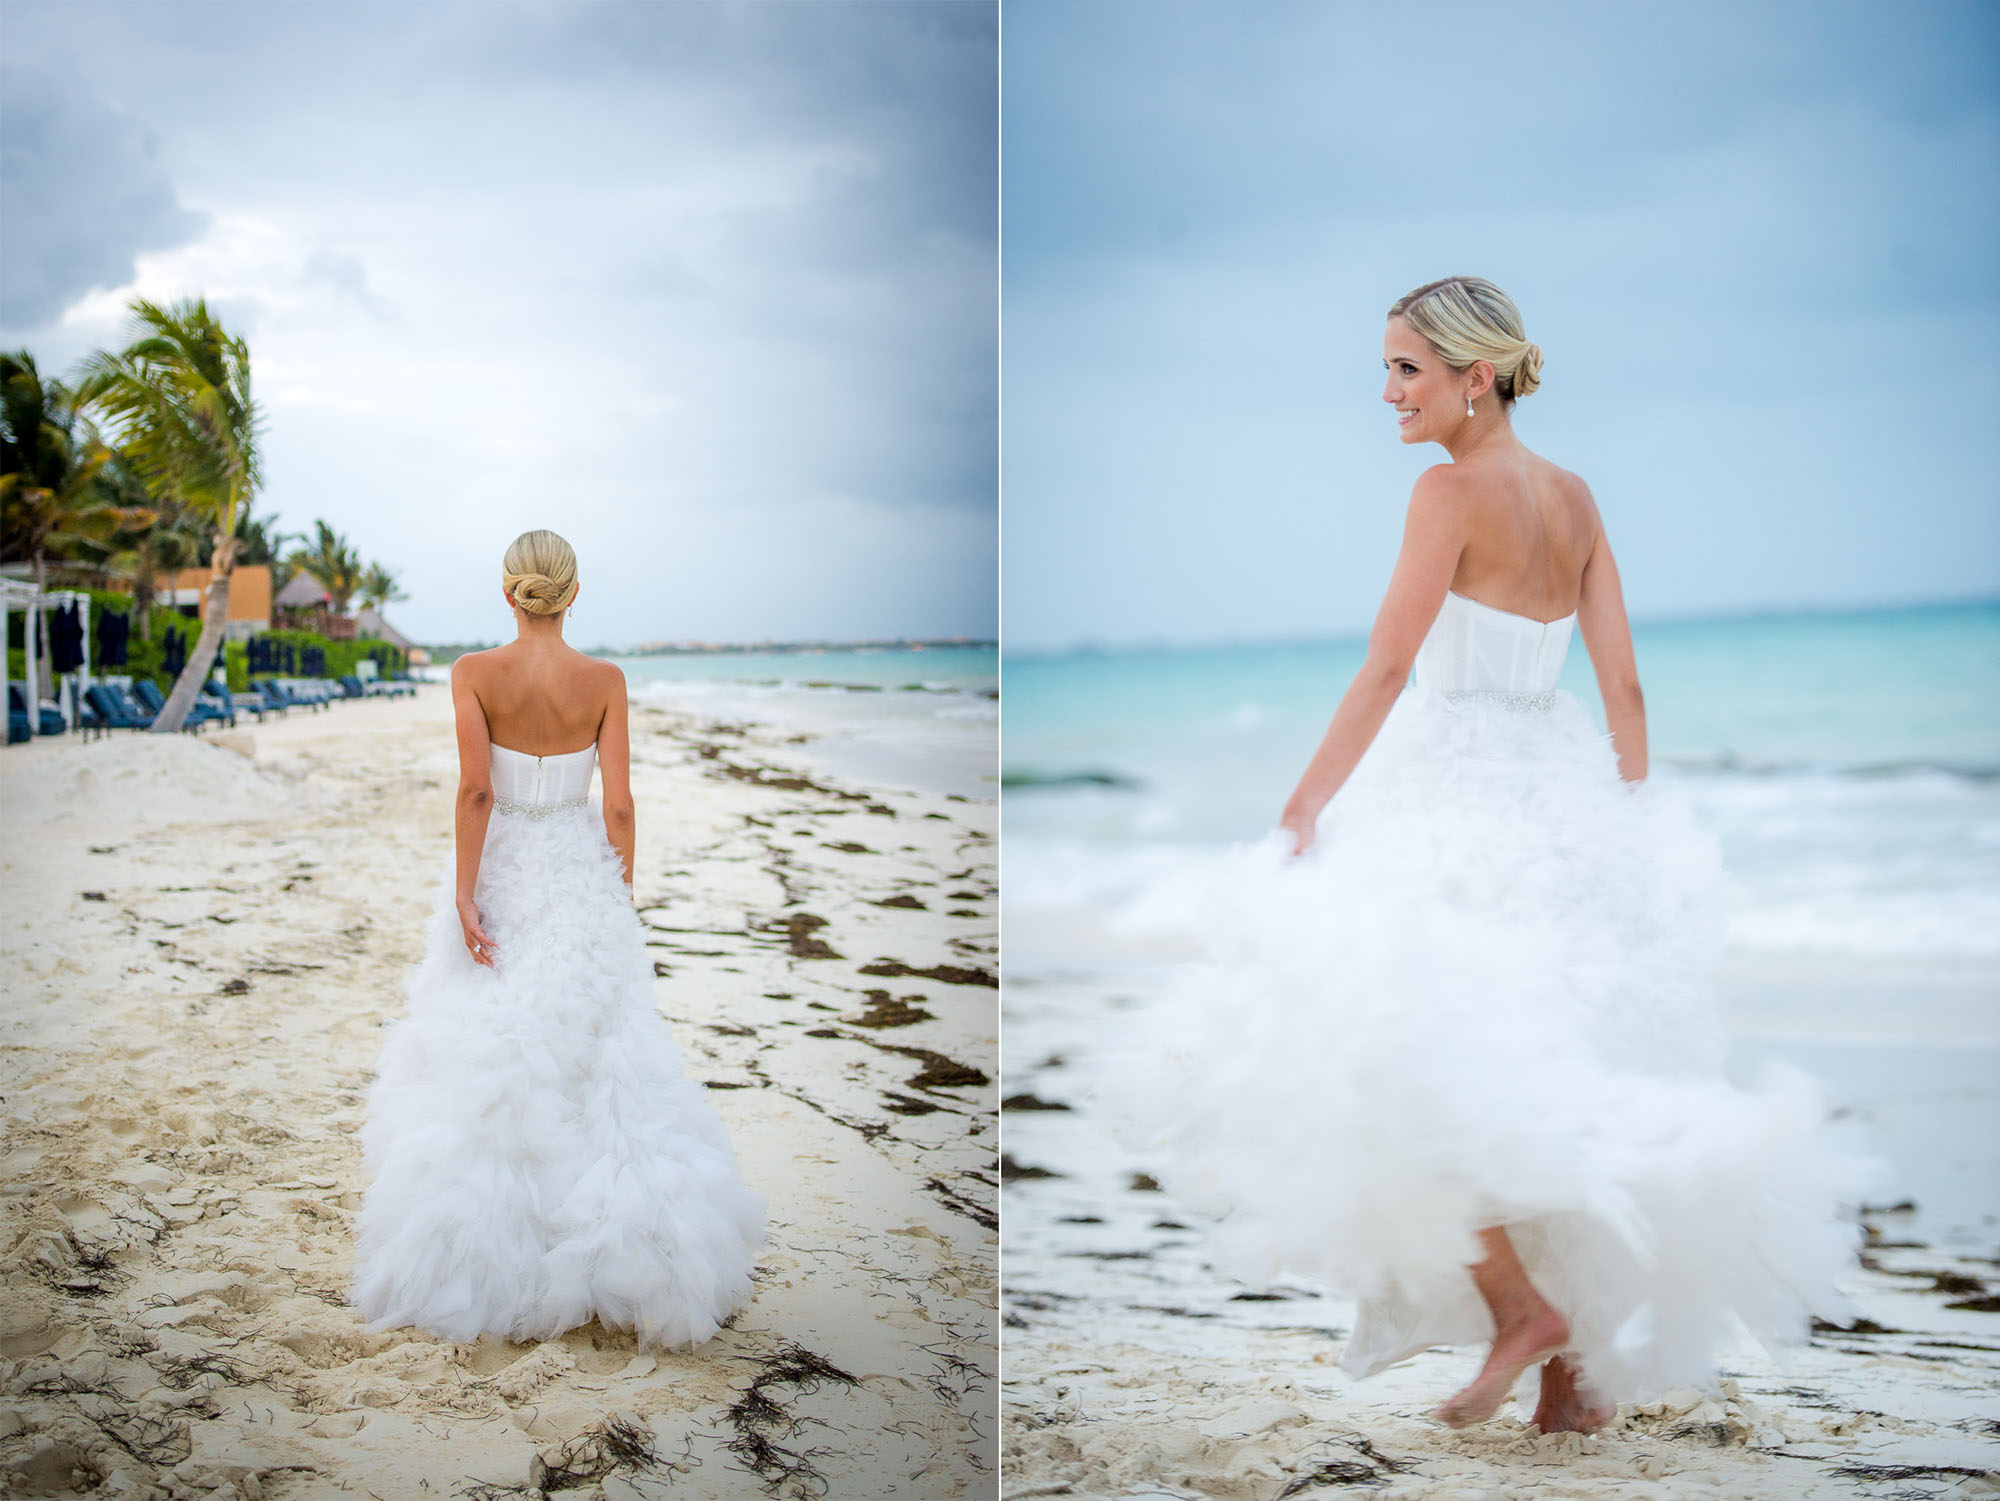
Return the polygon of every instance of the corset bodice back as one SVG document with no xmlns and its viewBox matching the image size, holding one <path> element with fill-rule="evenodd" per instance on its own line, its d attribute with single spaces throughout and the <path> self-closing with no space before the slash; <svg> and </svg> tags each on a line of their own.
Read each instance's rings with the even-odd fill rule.
<svg viewBox="0 0 2000 1501">
<path fill-rule="evenodd" d="M 538 757 L 495 744 L 491 746 L 490 776 L 497 807 L 503 812 L 523 809 L 581 805 L 589 796 L 595 763 L 595 744 L 571 753 Z"/>
<path fill-rule="evenodd" d="M 1441 609 L 1417 653 L 1412 678 L 1419 687 L 1447 693 L 1545 694 L 1556 687 L 1575 622 L 1575 613 L 1549 623 L 1493 607 L 1448 590 Z"/>
</svg>

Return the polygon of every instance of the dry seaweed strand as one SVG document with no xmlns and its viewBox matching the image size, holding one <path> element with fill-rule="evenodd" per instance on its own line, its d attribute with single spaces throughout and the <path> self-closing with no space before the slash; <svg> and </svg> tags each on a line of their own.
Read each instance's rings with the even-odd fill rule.
<svg viewBox="0 0 2000 1501">
<path fill-rule="evenodd" d="M 808 1423 L 821 1421 L 795 1415 L 768 1394 L 774 1386 L 789 1385 L 802 1395 L 815 1392 L 826 1382 L 849 1386 L 859 1385 L 857 1379 L 796 1342 L 786 1342 L 773 1354 L 759 1358 L 762 1370 L 724 1416 L 737 1435 L 725 1447 L 761 1479 L 765 1493 L 776 1497 L 787 1484 L 811 1485 L 821 1495 L 827 1494 L 827 1481 L 812 1462 L 827 1451 L 817 1448 L 795 1449 L 778 1444 L 773 1436 L 794 1439 Z"/>
</svg>

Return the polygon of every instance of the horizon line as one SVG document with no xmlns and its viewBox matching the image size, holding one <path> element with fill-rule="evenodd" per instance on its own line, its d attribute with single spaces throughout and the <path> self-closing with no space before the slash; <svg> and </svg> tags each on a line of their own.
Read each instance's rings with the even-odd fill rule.
<svg viewBox="0 0 2000 1501">
<path fill-rule="evenodd" d="M 1017 660 L 1047 660 L 1086 655 L 1114 656 L 1172 652 L 1219 651 L 1294 646 L 1318 646 L 1365 642 L 1369 632 L 1364 628 L 1336 632 L 1223 635 L 1179 639 L 1156 636 L 1107 641 L 1100 638 L 1078 638 L 1063 645 L 1029 646 L 1004 649 L 1003 656 Z M 1916 613 L 1941 610 L 2000 608 L 2000 592 L 1985 594 L 1902 600 L 1859 605 L 1807 604 L 1736 607 L 1680 612 L 1651 612 L 1629 618 L 1634 627 L 1697 625 L 1830 616 Z"/>
</svg>

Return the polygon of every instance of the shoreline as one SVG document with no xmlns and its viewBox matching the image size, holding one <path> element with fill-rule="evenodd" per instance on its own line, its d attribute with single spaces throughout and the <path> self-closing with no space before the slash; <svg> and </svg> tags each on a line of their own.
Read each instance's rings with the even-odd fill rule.
<svg viewBox="0 0 2000 1501">
<path fill-rule="evenodd" d="M 991 1486 L 996 1455 L 996 804 L 831 776 L 765 725 L 633 706 L 633 784 L 640 811 L 635 890 L 659 975 L 654 994 L 693 1075 L 714 1091 L 747 1180 L 770 1200 L 770 1235 L 751 1306 L 696 1352 L 656 1356 L 593 1323 L 541 1344 L 449 1344 L 408 1329 L 368 1334 L 344 1299 L 361 1185 L 357 1131 L 384 1019 L 400 1013 L 439 871 L 449 856 L 454 753 L 447 691 L 426 685 L 415 700 L 353 702 L 228 733 L 15 747 L 4 757 L 8 966 L 0 1188 L 11 1228 L 0 1276 L 0 1477 L 84 1467 L 132 1477 L 102 1493 L 142 1495 L 171 1476 L 264 1497 L 311 1496 L 334 1486 L 399 1495 L 589 1471 L 580 1496 L 615 1498 L 829 1484 L 834 1494 L 973 1495 Z M 175 785 L 192 764 L 219 790 L 189 795 Z M 785 1442 L 791 1420 L 813 1423 L 803 1442 Z"/>
</svg>

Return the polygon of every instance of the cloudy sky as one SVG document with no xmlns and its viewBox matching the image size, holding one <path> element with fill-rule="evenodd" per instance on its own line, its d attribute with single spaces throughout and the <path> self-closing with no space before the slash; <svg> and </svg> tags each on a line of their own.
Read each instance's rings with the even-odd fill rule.
<svg viewBox="0 0 2000 1501">
<path fill-rule="evenodd" d="M 1191 0 L 1006 0 L 1004 93 L 1003 635 L 1010 648 L 1365 631 L 1387 581 L 1412 480 L 1444 450 L 1401 447 L 1380 393 L 1383 310 L 1401 293 L 1444 274 L 1480 273 L 1513 294 L 1546 358 L 1543 389 L 1515 409 L 1523 440 L 1593 485 L 1638 617 L 1939 599 L 2000 594 L 2000 285 L 2000 9 L 1963 3 L 1425 4 Z"/>
<path fill-rule="evenodd" d="M 584 582 L 572 634 L 580 642 L 993 634 L 996 614 L 996 10 L 977 0 L 792 4 L 233 3 L 53 4 L 6 0 L 0 32 L 0 341 L 62 374 L 91 348 L 122 342 L 126 299 L 201 294 L 249 339 L 267 421 L 264 511 L 299 531 L 321 516 L 401 574 L 410 597 L 390 617 L 420 641 L 510 635 L 497 581 L 499 553 L 520 529 L 551 525 L 578 546 Z"/>
</svg>

